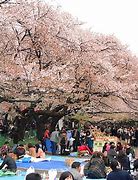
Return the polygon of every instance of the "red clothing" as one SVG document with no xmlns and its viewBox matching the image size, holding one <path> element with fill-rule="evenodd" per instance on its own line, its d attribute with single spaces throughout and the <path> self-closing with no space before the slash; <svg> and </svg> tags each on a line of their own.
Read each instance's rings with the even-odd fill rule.
<svg viewBox="0 0 138 180">
<path fill-rule="evenodd" d="M 89 153 L 90 154 L 92 155 L 92 153 L 88 146 L 86 145 L 80 145 L 82 146 L 78 146 L 78 151 L 83 151 L 87 150 Z"/>
<path fill-rule="evenodd" d="M 106 146 L 106 150 L 108 153 L 110 149 L 110 145 L 108 143 Z"/>
<path fill-rule="evenodd" d="M 1 152 L 4 152 L 9 150 L 8 146 L 7 145 L 3 145 L 0 149 Z"/>
<path fill-rule="evenodd" d="M 44 137 L 44 139 L 49 138 L 50 138 L 50 134 L 49 130 L 45 130 Z"/>
</svg>

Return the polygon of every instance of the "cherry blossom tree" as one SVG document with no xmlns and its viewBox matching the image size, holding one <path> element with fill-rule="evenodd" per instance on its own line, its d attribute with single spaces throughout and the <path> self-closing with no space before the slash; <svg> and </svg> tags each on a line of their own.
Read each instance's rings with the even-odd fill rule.
<svg viewBox="0 0 138 180">
<path fill-rule="evenodd" d="M 70 14 L 63 12 L 60 8 L 48 4 L 44 1 L 28 0 L 19 0 L 15 1 L 0 1 L 0 20 L 0 79 L 0 103 L 7 102 L 14 105 L 20 111 L 27 108 L 35 110 L 45 110 L 48 114 L 47 118 L 55 114 L 52 122 L 54 127 L 59 119 L 67 113 L 76 112 L 79 110 L 92 114 L 105 112 L 109 113 L 116 112 L 132 112 L 137 114 L 138 110 L 138 59 L 115 37 L 111 35 L 107 36 L 94 33 L 89 30 L 84 30 L 80 27 L 84 24 L 78 20 L 73 18 Z"/>
</svg>

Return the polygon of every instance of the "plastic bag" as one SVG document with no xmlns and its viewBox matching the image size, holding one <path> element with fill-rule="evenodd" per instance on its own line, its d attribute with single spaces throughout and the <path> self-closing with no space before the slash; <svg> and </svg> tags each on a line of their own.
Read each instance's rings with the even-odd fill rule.
<svg viewBox="0 0 138 180">
<path fill-rule="evenodd" d="M 26 176 L 27 175 L 31 173 L 34 173 L 35 171 L 34 167 L 32 166 L 28 168 L 26 172 Z"/>
<path fill-rule="evenodd" d="M 56 180 L 57 172 L 57 170 L 55 169 L 51 169 L 48 171 L 49 179 L 52 180 Z"/>
</svg>

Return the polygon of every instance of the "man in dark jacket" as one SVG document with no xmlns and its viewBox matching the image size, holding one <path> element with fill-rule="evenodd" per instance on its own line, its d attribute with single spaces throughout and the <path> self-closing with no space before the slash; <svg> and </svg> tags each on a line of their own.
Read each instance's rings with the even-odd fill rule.
<svg viewBox="0 0 138 180">
<path fill-rule="evenodd" d="M 133 179 L 129 174 L 128 172 L 123 170 L 119 169 L 118 168 L 119 165 L 117 159 L 116 161 L 115 159 L 111 161 L 110 166 L 112 170 L 113 171 L 109 173 L 107 177 L 107 180 L 133 180 Z"/>
<path fill-rule="evenodd" d="M 14 172 L 16 171 L 17 167 L 15 162 L 14 159 L 12 159 L 9 155 L 8 157 L 7 152 L 2 152 L 1 156 L 2 156 L 3 161 L 1 165 L 0 164 L 0 169 L 2 169 L 6 164 L 6 169 Z"/>
<path fill-rule="evenodd" d="M 91 158 L 88 163 L 84 166 L 84 175 L 91 179 L 97 179 L 104 178 L 106 177 L 105 166 L 104 162 L 102 158 L 102 153 L 98 152 L 94 152 Z"/>
<path fill-rule="evenodd" d="M 131 171 L 130 170 L 130 163 L 129 159 L 126 154 L 124 150 L 120 150 L 117 157 L 119 163 L 120 163 L 122 171 L 123 170 Z"/>
<path fill-rule="evenodd" d="M 115 149 L 115 144 L 113 142 L 110 146 L 110 150 L 107 152 L 107 156 L 109 160 L 109 162 L 110 162 L 117 157 L 117 153 Z"/>
</svg>

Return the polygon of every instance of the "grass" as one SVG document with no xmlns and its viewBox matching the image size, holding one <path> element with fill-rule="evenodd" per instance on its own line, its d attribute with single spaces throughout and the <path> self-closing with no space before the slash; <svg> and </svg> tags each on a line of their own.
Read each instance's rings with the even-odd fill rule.
<svg viewBox="0 0 138 180">
<path fill-rule="evenodd" d="M 23 145 L 30 143 L 34 144 L 33 145 L 37 143 L 37 139 L 36 141 L 35 137 L 29 136 L 30 137 L 26 137 L 23 141 L 19 141 L 18 144 L 25 144 Z M 13 142 L 12 139 L 11 139 L 7 136 L 0 135 L 0 147 L 3 145 L 5 141 L 8 141 L 10 146 L 13 146 Z"/>
<path fill-rule="evenodd" d="M 5 143 L 3 142 L 8 141 L 10 143 L 8 138 L 6 136 L 2 136 L 0 133 L 0 147 Z"/>
</svg>

